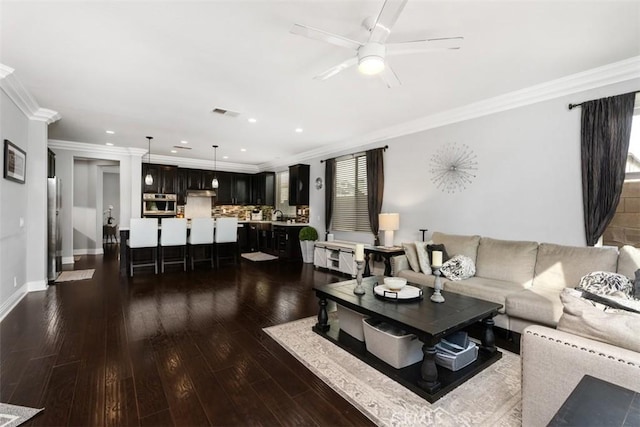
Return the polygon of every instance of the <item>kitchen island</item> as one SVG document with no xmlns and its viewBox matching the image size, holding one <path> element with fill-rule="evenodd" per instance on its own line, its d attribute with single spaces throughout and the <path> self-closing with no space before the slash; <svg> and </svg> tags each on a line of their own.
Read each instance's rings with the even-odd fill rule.
<svg viewBox="0 0 640 427">
<path fill-rule="evenodd" d="M 298 236 L 300 229 L 310 224 L 306 223 L 289 223 L 285 221 L 262 221 L 238 220 L 238 241 L 242 252 L 252 252 L 261 251 L 288 260 L 299 260 L 302 258 Z M 120 275 L 127 276 L 128 256 L 127 246 L 126 243 L 129 237 L 129 227 L 120 227 Z M 160 234 L 162 229 L 161 222 L 158 227 Z M 187 234 L 190 230 L 190 223 L 189 222 L 187 228 Z"/>
</svg>

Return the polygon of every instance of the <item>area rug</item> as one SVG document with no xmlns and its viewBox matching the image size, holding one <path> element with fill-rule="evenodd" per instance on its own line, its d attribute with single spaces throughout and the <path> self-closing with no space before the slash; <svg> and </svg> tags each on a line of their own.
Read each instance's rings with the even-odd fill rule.
<svg viewBox="0 0 640 427">
<path fill-rule="evenodd" d="M 278 257 L 270 255 L 265 253 L 259 252 L 254 252 L 252 253 L 242 253 L 241 255 L 242 257 L 251 261 L 266 261 L 278 259 Z"/>
<path fill-rule="evenodd" d="M 315 316 L 263 329 L 268 334 L 321 379 L 375 423 L 382 426 L 521 426 L 521 406 L 520 357 L 505 350 L 501 359 L 465 383 L 432 404 L 312 331 L 312 327 L 317 321 Z"/>
<path fill-rule="evenodd" d="M 92 278 L 95 271 L 95 269 L 85 269 L 87 270 L 63 271 L 54 282 L 62 282 L 84 280 Z"/>
<path fill-rule="evenodd" d="M 15 427 L 25 422 L 43 410 L 44 409 L 38 409 L 8 404 L 0 403 L 0 427 Z"/>
</svg>

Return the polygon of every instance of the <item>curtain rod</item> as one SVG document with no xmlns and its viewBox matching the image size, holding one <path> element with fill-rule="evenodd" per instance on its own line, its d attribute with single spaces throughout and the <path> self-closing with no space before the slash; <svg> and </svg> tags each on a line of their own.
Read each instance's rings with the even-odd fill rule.
<svg viewBox="0 0 640 427">
<path fill-rule="evenodd" d="M 336 157 L 322 160 L 320 160 L 320 163 L 324 163 L 326 160 L 342 158 L 344 157 L 345 158 L 350 157 L 348 156 L 354 157 L 361 154 L 367 152 L 365 151 L 363 152 L 359 152 Z M 384 145 L 386 146 L 381 147 L 385 152 L 389 147 L 388 145 Z"/>
<path fill-rule="evenodd" d="M 586 103 L 591 101 L 584 101 L 584 102 L 576 104 L 571 104 L 571 102 L 568 106 L 568 109 L 571 110 L 574 108 L 579 107 Z M 630 93 L 640 93 L 640 90 L 636 90 L 638 91 L 627 92 Z"/>
</svg>

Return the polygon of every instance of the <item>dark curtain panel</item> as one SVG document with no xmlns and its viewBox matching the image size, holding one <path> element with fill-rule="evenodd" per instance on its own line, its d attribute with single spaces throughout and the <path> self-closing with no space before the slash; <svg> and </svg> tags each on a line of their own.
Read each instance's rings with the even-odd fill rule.
<svg viewBox="0 0 640 427">
<path fill-rule="evenodd" d="M 588 246 L 594 246 L 613 217 L 619 201 L 625 176 L 625 169 L 629 146 L 635 94 L 631 93 L 622 95 L 585 102 L 582 106 L 581 145 L 583 199 L 586 239 Z"/>
<path fill-rule="evenodd" d="M 366 151 L 367 173 L 368 209 L 371 230 L 375 238 L 375 246 L 380 244 L 378 233 L 379 233 L 379 215 L 381 211 L 384 191 L 384 163 L 383 159 L 384 147 Z"/>
<path fill-rule="evenodd" d="M 325 224 L 326 230 L 325 235 L 329 235 L 333 210 L 333 200 L 335 188 L 335 159 L 329 159 L 325 161 Z"/>
</svg>

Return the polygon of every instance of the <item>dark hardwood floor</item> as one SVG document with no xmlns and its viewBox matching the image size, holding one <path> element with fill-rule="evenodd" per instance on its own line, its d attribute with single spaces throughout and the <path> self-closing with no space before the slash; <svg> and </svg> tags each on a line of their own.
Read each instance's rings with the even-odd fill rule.
<svg viewBox="0 0 640 427">
<path fill-rule="evenodd" d="M 328 283 L 346 279 L 299 263 L 242 261 L 240 266 L 224 265 L 218 270 L 207 269 L 206 262 L 194 272 L 184 273 L 176 266 L 164 274 L 137 272 L 133 279 L 118 275 L 117 245 L 108 245 L 105 256 L 83 256 L 73 269 L 96 268 L 92 280 L 62 283 L 49 287 L 47 291 L 28 294 L 0 325 L 0 402 L 46 409 L 26 425 L 35 426 L 79 426 L 266 425 L 371 425 L 370 421 L 263 332 L 262 328 L 317 314 L 317 301 L 311 289 L 314 283 Z"/>
</svg>

